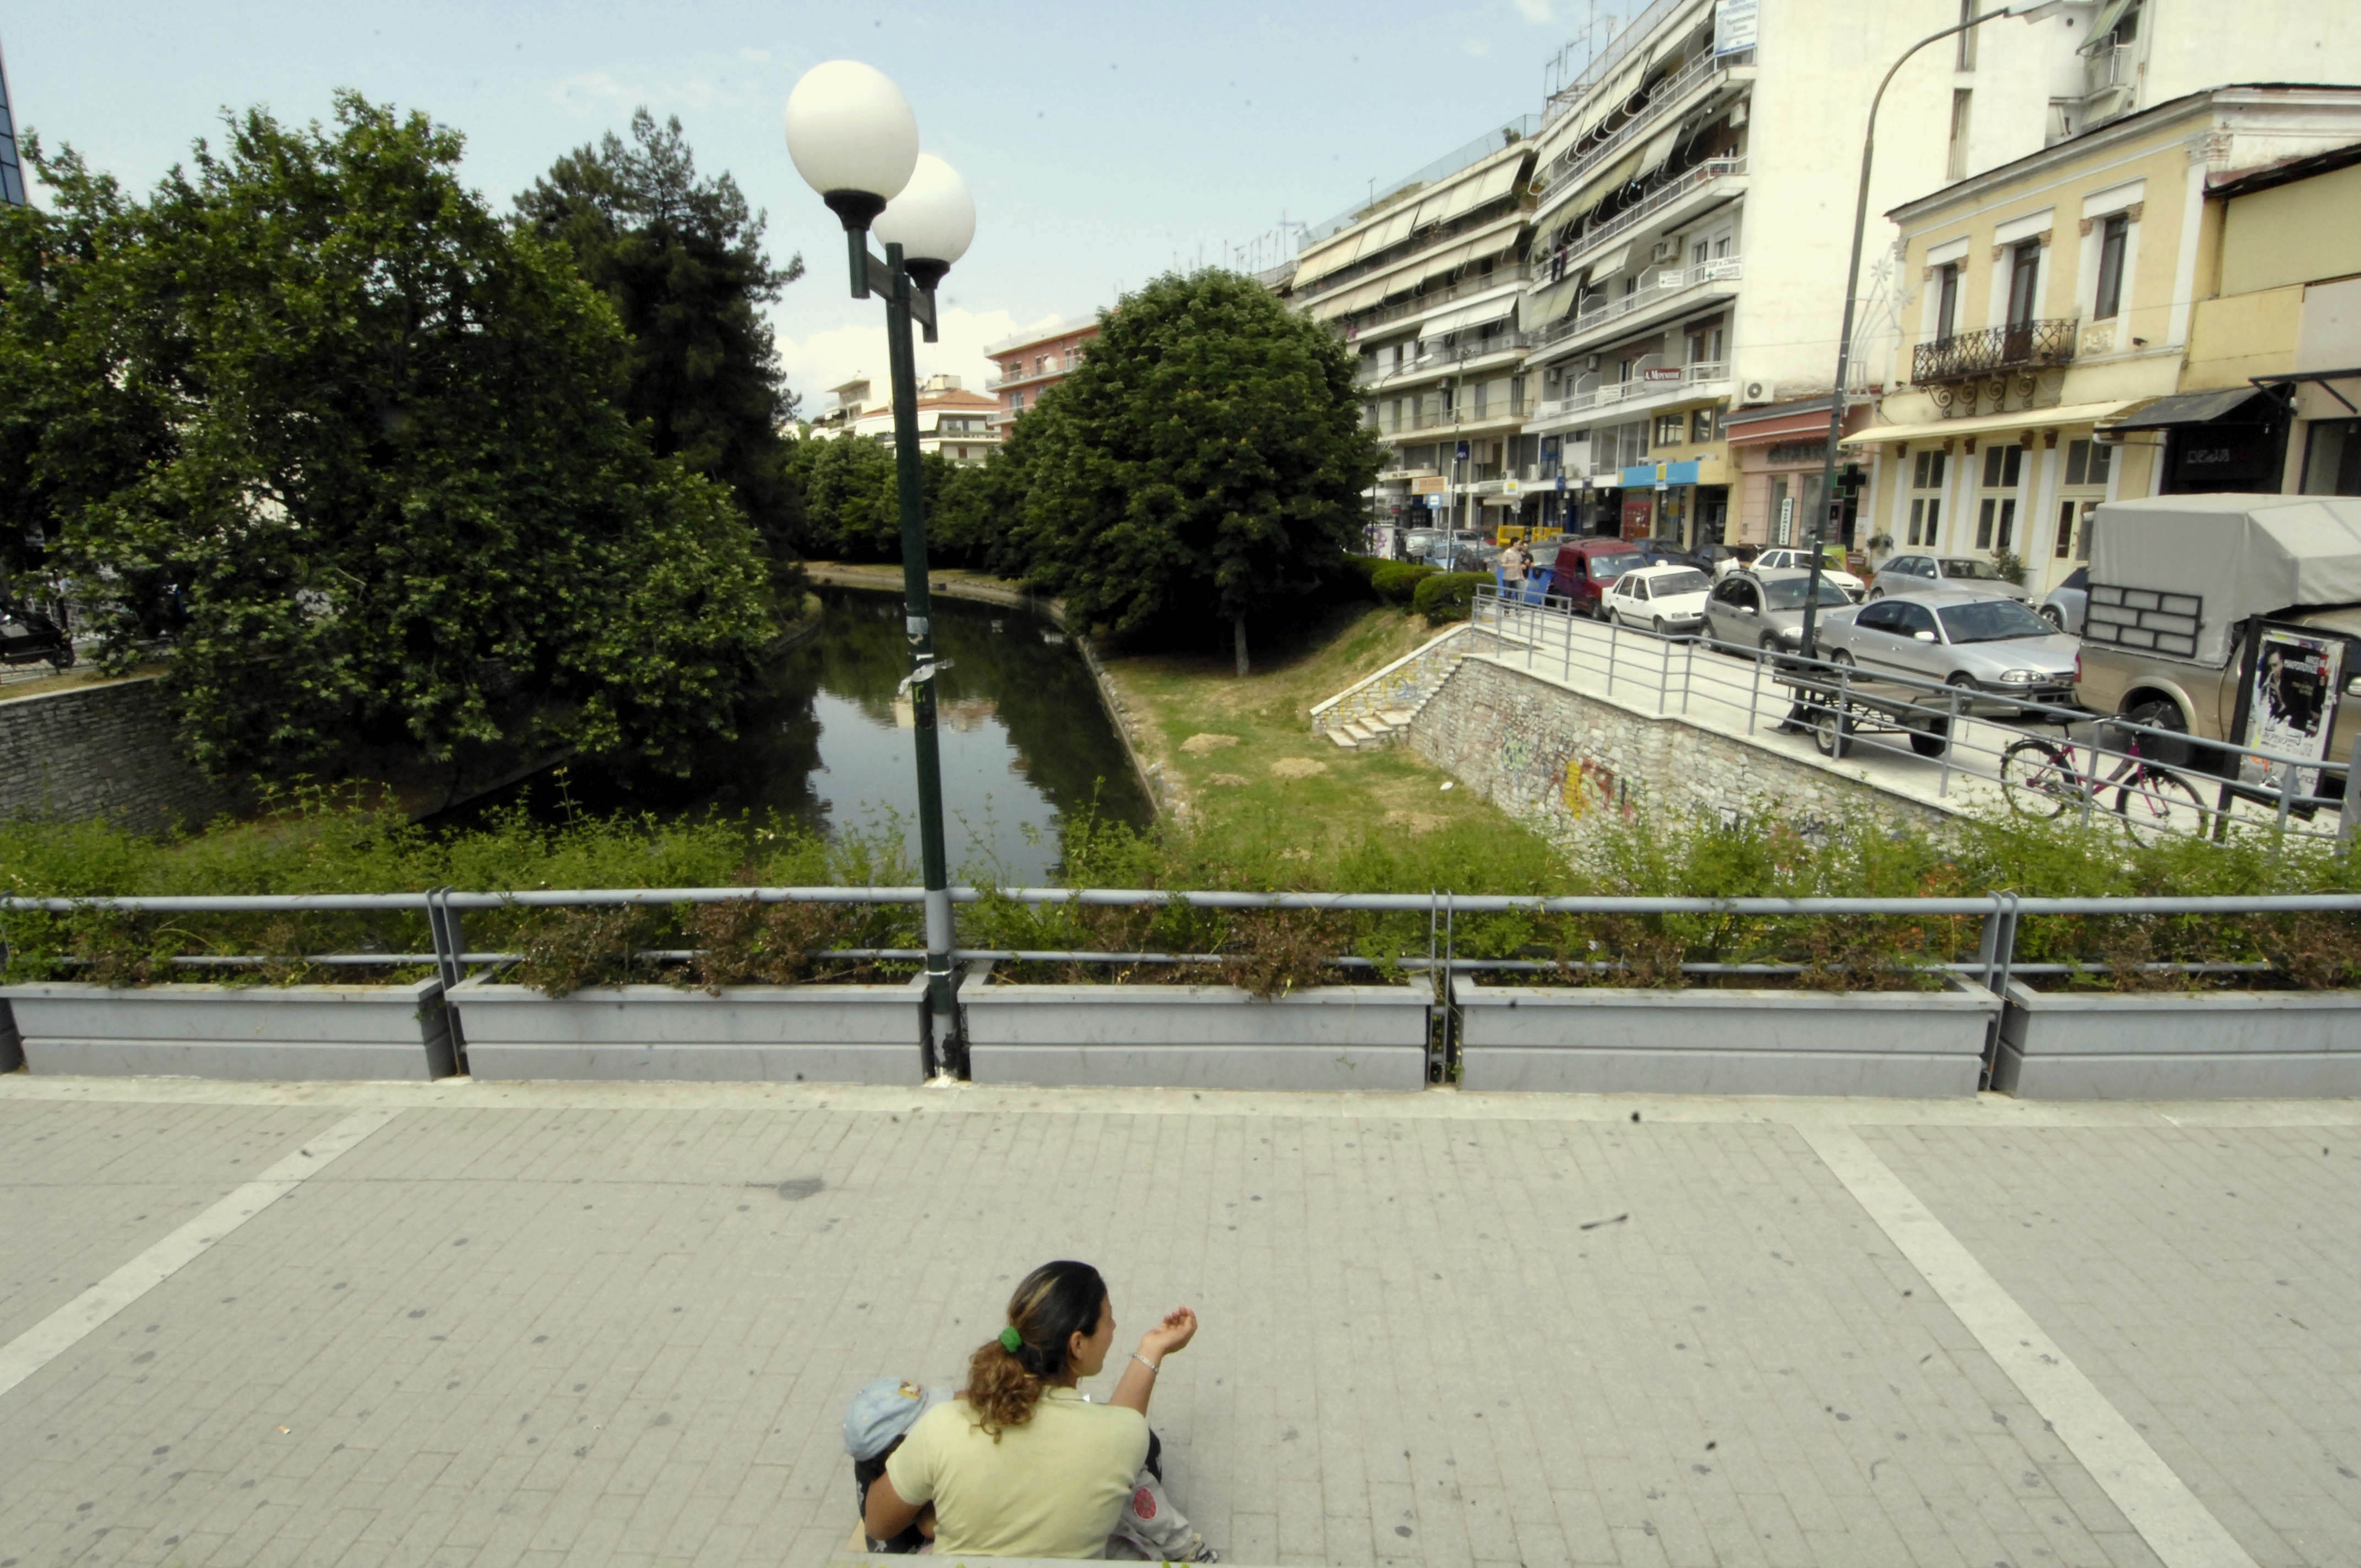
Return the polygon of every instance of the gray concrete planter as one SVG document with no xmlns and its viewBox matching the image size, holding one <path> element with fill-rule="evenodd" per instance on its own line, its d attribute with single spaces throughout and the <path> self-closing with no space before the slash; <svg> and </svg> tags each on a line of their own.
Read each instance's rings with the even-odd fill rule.
<svg viewBox="0 0 2361 1568">
<path fill-rule="evenodd" d="M 1993 1088 L 2024 1098 L 2124 1100 L 2339 1097 L 2361 1095 L 2361 992 L 2218 992 L 2193 993 L 2041 992 L 2011 981 Z"/>
<path fill-rule="evenodd" d="M 1425 1086 L 1432 989 L 1422 976 L 1404 984 L 1320 987 L 1264 1002 L 1229 985 L 988 984 L 972 970 L 960 990 L 966 1023 L 971 1079 L 979 1083 L 1279 1090 L 1418 1091 Z"/>
<path fill-rule="evenodd" d="M 231 987 L 214 984 L 169 984 L 121 989 L 67 982 L 36 982 L 0 988 L 16 1026 L 26 1066 L 33 1074 L 167 1076 L 256 1080 L 426 1080 L 455 1072 L 453 1047 L 439 980 L 399 985 L 321 985 Z"/>
<path fill-rule="evenodd" d="M 653 983 L 595 988 L 554 999 L 527 987 L 474 978 L 453 989 L 449 997 L 460 1018 L 471 1075 L 478 1080 L 796 1081 L 915 1085 L 923 1080 L 923 983 L 730 987 L 717 994 Z"/>
<path fill-rule="evenodd" d="M 1989 1025 L 2001 1003 L 1985 988 L 1953 979 L 1943 991 L 1837 992 L 1787 990 L 1503 987 L 1460 980 L 1455 987 L 1460 1019 L 1461 1088 L 1471 1091 L 1773 1094 L 1927 1097 L 1972 1094 L 1978 1086 Z"/>
</svg>

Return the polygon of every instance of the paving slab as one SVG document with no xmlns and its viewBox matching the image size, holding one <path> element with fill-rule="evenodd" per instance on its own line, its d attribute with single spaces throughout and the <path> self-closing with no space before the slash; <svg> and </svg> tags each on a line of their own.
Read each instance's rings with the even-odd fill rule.
<svg viewBox="0 0 2361 1568">
<path fill-rule="evenodd" d="M 836 1422 L 851 1390 L 880 1373 L 953 1381 L 1019 1273 L 1049 1256 L 1086 1256 L 1107 1272 L 1122 1333 L 1187 1300 L 1205 1322 L 1154 1400 L 1172 1495 L 1234 1563 L 2072 1564 L 2348 1562 L 2358 1538 L 2352 1296 L 2361 1108 L 2350 1102 L 2150 1107 L 1587 1097 L 635 1085 L 262 1086 L 31 1080 L 0 1077 L 0 1201 L 38 1222 L 0 1230 L 1 1300 L 0 1358 L 93 1280 L 171 1244 L 195 1247 L 129 1307 L 71 1339 L 0 1396 L 0 1563 L 770 1563 L 835 1561 L 852 1520 Z M 2057 1417 L 2054 1390 L 1989 1343 L 1992 1301 L 1968 1300 L 1884 1204 L 1855 1196 L 1862 1170 L 1882 1171 L 2152 1446 L 2160 1511 Z M 192 1213 L 339 1126 L 343 1151 L 241 1222 L 191 1243 Z M 2171 1525 L 2214 1520 L 2238 1556 L 2204 1558 Z M 168 1213 L 123 1206 L 139 1188 L 188 1190 Z M 1825 1154 L 1850 1137 L 1872 1166 Z"/>
</svg>

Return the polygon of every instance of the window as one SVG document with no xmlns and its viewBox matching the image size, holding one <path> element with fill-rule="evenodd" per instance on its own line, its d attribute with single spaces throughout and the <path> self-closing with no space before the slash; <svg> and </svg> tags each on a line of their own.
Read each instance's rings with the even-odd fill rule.
<svg viewBox="0 0 2361 1568">
<path fill-rule="evenodd" d="M 1938 296 L 1935 333 L 1936 339 L 1946 339 L 1955 335 L 1958 328 L 1961 277 L 1961 264 L 1957 262 L 1944 264 L 1938 270 Z"/>
<path fill-rule="evenodd" d="M 2312 421 L 2308 433 L 2301 492 L 2307 495 L 2361 496 L 2361 419 Z"/>
<path fill-rule="evenodd" d="M 1697 409 L 1691 411 L 1689 441 L 1693 444 L 1702 444 L 1715 440 L 1717 432 L 1716 410 L 1708 407 Z"/>
<path fill-rule="evenodd" d="M 1960 35 L 1958 42 L 1957 69 L 1962 71 L 1973 71 L 1976 67 L 1978 29 L 1969 25 L 1977 16 L 1977 0 L 1960 0 L 1960 19 L 1965 29 Z"/>
<path fill-rule="evenodd" d="M 2104 499 L 2112 467 L 2113 448 L 2089 439 L 2069 442 L 2063 478 L 2064 490 L 2083 492 L 2060 496 L 2057 529 L 2052 547 L 2053 558 L 2088 560 L 2090 545 L 2089 532 L 2096 508 Z"/>
<path fill-rule="evenodd" d="M 2034 319 L 2037 304 L 2037 299 L 2041 246 L 2037 240 L 2027 240 L 2014 246 L 2009 256 L 2011 268 L 2006 323 L 2011 327 L 2024 327 Z"/>
<path fill-rule="evenodd" d="M 1976 548 L 2004 554 L 2011 549 L 2018 500 L 2015 493 L 2022 480 L 2025 447 L 2015 444 L 1989 446 L 1985 449 L 1981 496 L 1977 520 Z"/>
<path fill-rule="evenodd" d="M 1956 89 L 1952 95 L 1947 179 L 1954 182 L 1965 179 L 1968 172 L 1968 138 L 1972 93 L 1966 89 Z"/>
<path fill-rule="evenodd" d="M 1915 638 L 1922 632 L 1934 636 L 1937 630 L 1935 615 L 1925 606 L 1906 599 L 1885 601 L 1894 605 L 1896 612 L 1896 633 L 1902 636 Z"/>
<path fill-rule="evenodd" d="M 2129 222 L 2127 214 L 2118 214 L 2107 217 L 2103 224 L 2093 316 L 2096 320 L 2109 320 L 2119 314 Z"/>
<path fill-rule="evenodd" d="M 1009 411 L 1012 416 L 1022 412 L 1026 405 L 1026 395 L 1021 389 L 1009 393 Z"/>
<path fill-rule="evenodd" d="M 1655 419 L 1653 444 L 1658 447 L 1678 445 L 1684 443 L 1686 417 L 1679 412 L 1659 414 Z"/>
<path fill-rule="evenodd" d="M 1948 454 L 1939 448 L 1916 453 L 1911 488 L 1917 493 L 1910 499 L 1906 543 L 1913 547 L 1933 548 L 1937 546 Z"/>
<path fill-rule="evenodd" d="M 1697 239 L 1691 247 L 1691 261 L 1693 266 L 1702 267 L 1708 259 L 1709 251 L 1708 242 L 1704 239 Z"/>
<path fill-rule="evenodd" d="M 1862 609 L 1855 620 L 1855 625 L 1861 629 L 1895 634 L 1900 632 L 1901 600 L 1889 598 L 1876 601 Z"/>
</svg>

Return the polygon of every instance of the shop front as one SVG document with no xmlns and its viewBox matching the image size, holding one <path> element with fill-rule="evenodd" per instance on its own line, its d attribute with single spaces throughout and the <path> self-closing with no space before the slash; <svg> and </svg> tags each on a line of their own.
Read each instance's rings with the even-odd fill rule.
<svg viewBox="0 0 2361 1568">
<path fill-rule="evenodd" d="M 1697 459 L 1635 464 L 1625 467 L 1620 475 L 1622 497 L 1619 517 L 1620 535 L 1627 539 L 1653 538 L 1674 541 L 1688 545 L 1706 487 L 1700 485 L 1701 463 Z"/>
<path fill-rule="evenodd" d="M 2281 487 L 2288 422 L 2286 404 L 2279 395 L 2252 386 L 2221 390 L 2179 393 L 2164 397 L 2101 426 L 2102 438 L 2116 442 L 2133 433 L 2155 433 L 2163 438 L 2164 450 L 2158 494 L 2227 493 L 2276 493 Z"/>
<path fill-rule="evenodd" d="M 1729 543 L 1774 546 L 1806 543 L 1824 506 L 1830 400 L 1824 398 L 1734 411 L 1724 422 L 1735 475 L 1736 517 L 1726 532 Z M 1857 429 L 1869 415 L 1865 403 L 1848 411 L 1846 431 Z M 1851 549 L 1858 528 L 1849 510 L 1840 543 Z"/>
</svg>

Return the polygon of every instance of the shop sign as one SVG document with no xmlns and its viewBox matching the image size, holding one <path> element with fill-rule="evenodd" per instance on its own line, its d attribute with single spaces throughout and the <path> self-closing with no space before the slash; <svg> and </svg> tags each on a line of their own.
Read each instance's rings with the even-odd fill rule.
<svg viewBox="0 0 2361 1568">
<path fill-rule="evenodd" d="M 1677 367 L 1644 368 L 1641 374 L 1641 380 L 1649 383 L 1680 383 L 1684 378 L 1685 371 Z"/>
<path fill-rule="evenodd" d="M 1446 480 L 1442 476 L 1421 476 L 1411 479 L 1411 494 L 1422 496 L 1438 496 L 1445 492 Z"/>
<path fill-rule="evenodd" d="M 1717 0 L 1715 7 L 1715 54 L 1720 56 L 1753 49 L 1757 43 L 1759 18 L 1759 0 Z"/>
</svg>

